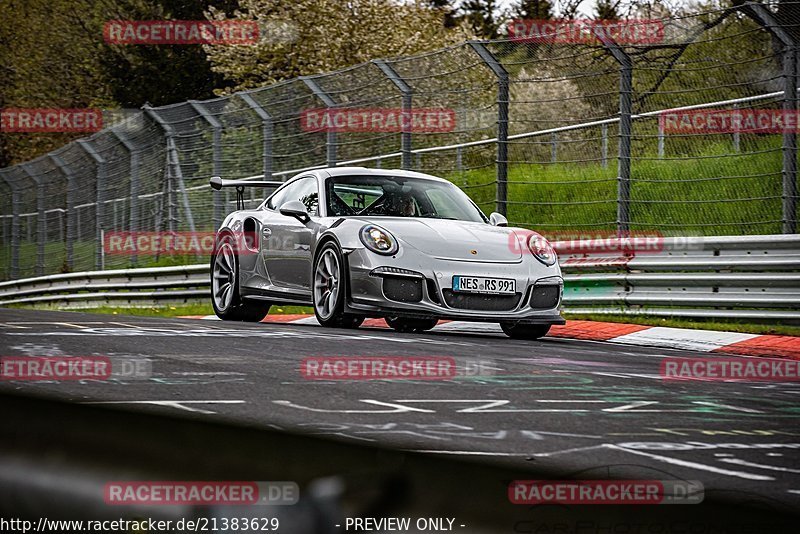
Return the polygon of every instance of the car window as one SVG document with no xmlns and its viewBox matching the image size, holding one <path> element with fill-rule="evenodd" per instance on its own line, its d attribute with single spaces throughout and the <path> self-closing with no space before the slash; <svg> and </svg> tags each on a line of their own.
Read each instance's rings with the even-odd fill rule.
<svg viewBox="0 0 800 534">
<path fill-rule="evenodd" d="M 329 216 L 352 216 L 356 215 L 377 216 L 438 218 L 482 222 L 487 222 L 486 218 L 466 194 L 451 183 L 422 177 L 394 176 L 380 174 L 337 175 L 326 180 L 327 206 Z"/>
<path fill-rule="evenodd" d="M 310 215 L 318 215 L 318 207 L 319 197 L 316 178 L 312 177 L 306 177 L 299 179 L 280 189 L 267 201 L 266 209 L 277 210 L 285 203 L 293 200 L 297 200 L 304 204 Z"/>
</svg>

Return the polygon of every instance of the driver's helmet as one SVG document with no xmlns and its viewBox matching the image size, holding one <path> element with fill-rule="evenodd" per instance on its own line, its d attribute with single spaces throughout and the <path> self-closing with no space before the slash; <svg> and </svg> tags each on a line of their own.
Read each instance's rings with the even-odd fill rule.
<svg viewBox="0 0 800 534">
<path fill-rule="evenodd" d="M 401 216 L 410 217 L 415 215 L 416 211 L 413 197 L 408 193 L 398 192 L 391 195 L 387 204 L 387 215 Z"/>
</svg>

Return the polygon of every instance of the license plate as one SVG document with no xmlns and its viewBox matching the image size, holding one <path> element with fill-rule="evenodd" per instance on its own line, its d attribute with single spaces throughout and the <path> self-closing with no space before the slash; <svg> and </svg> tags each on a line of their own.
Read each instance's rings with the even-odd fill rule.
<svg viewBox="0 0 800 534">
<path fill-rule="evenodd" d="M 465 276 L 457 275 L 453 276 L 452 287 L 453 291 L 458 292 L 480 293 L 491 294 L 512 294 L 516 293 L 516 280 L 510 279 Z"/>
</svg>

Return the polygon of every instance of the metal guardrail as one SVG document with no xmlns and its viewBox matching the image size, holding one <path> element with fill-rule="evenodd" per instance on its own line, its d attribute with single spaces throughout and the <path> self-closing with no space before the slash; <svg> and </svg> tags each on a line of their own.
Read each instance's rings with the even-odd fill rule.
<svg viewBox="0 0 800 534">
<path fill-rule="evenodd" d="M 639 238 L 632 240 L 607 240 L 571 242 L 554 242 L 565 277 L 564 307 L 572 313 L 648 315 L 693 318 L 730 318 L 776 322 L 800 322 L 800 235 L 772 235 L 669 238 Z"/>
<path fill-rule="evenodd" d="M 141 307 L 202 302 L 208 302 L 210 289 L 209 264 L 81 272 L 52 275 L 9 281 L 0 283 L 0 305 L 47 305 L 69 309 L 81 309 L 105 306 Z"/>
<path fill-rule="evenodd" d="M 775 322 L 800 322 L 800 235 L 769 235 L 765 236 L 740 236 L 610 239 L 555 242 L 565 279 L 564 307 L 567 312 L 585 314 L 622 314 L 701 318 L 731 318 Z M 82 309 L 103 306 L 143 307 L 203 302 L 208 302 L 210 285 L 208 264 L 168 267 L 98 271 L 52 275 L 0 283 L 0 305 L 43 305 L 71 309 Z"/>
</svg>

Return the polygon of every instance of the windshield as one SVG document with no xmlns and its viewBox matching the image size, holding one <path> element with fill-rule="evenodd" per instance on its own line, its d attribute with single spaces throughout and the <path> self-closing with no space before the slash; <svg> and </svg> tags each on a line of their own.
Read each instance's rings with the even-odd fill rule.
<svg viewBox="0 0 800 534">
<path fill-rule="evenodd" d="M 416 217 L 446 219 L 480 222 L 487 222 L 486 218 L 465 193 L 451 183 L 420 178 L 373 175 L 348 175 L 329 178 L 326 182 L 328 212 L 329 216 L 365 216 Z"/>
</svg>

